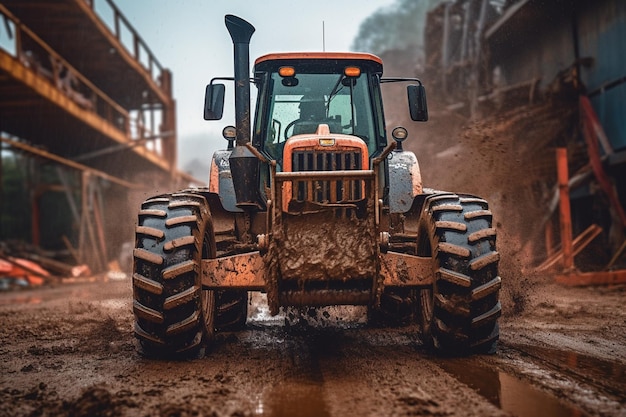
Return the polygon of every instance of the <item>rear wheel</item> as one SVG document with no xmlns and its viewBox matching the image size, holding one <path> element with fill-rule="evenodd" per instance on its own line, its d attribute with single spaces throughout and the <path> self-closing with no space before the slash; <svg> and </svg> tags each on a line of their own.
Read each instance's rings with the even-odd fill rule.
<svg viewBox="0 0 626 417">
<path fill-rule="evenodd" d="M 495 353 L 499 332 L 497 320 L 502 313 L 498 295 L 502 280 L 498 275 L 499 255 L 495 246 L 496 232 L 492 225 L 492 215 L 485 200 L 473 197 L 460 197 L 454 194 L 438 194 L 427 199 L 420 221 L 418 240 L 418 256 L 432 256 L 435 280 L 432 289 L 421 290 L 419 294 L 420 311 L 418 317 L 422 328 L 424 343 L 440 352 L 450 354 Z"/>
<path fill-rule="evenodd" d="M 380 306 L 377 308 L 370 307 L 368 310 L 368 323 L 375 326 L 399 326 L 408 325 L 415 322 L 418 308 L 418 295 L 417 290 L 413 289 L 399 288 L 385 288 L 381 295 Z"/>
<path fill-rule="evenodd" d="M 206 200 L 200 195 L 189 193 L 175 193 L 152 198 L 144 202 L 139 213 L 136 231 L 136 246 L 134 250 L 133 287 L 133 309 L 135 317 L 135 334 L 139 340 L 143 353 L 150 356 L 184 356 L 197 354 L 205 342 L 211 342 L 215 327 L 216 298 L 214 291 L 202 290 L 201 259 L 215 257 L 216 250 L 210 213 Z"/>
<path fill-rule="evenodd" d="M 215 291 L 215 300 L 217 308 L 215 318 L 215 325 L 216 331 L 233 331 L 240 330 L 245 326 L 247 318 L 248 296 L 248 291 L 229 290 Z"/>
</svg>

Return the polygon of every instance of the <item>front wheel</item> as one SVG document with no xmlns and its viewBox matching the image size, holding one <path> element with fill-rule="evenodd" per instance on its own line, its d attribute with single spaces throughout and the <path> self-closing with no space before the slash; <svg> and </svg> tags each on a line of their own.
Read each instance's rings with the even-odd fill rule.
<svg viewBox="0 0 626 417">
<path fill-rule="evenodd" d="M 492 226 L 492 215 L 485 200 L 473 197 L 461 197 L 454 194 L 437 194 L 428 198 L 419 223 L 418 246 L 418 256 L 432 256 L 435 281 L 432 288 L 421 290 L 419 296 L 420 311 L 418 316 L 425 344 L 442 353 L 457 355 L 473 353 L 495 353 L 499 336 L 498 319 L 502 313 L 498 295 L 502 280 L 498 275 L 499 254 L 496 250 L 496 231 Z"/>
<path fill-rule="evenodd" d="M 133 310 L 135 317 L 135 335 L 139 340 L 143 353 L 149 356 L 185 356 L 197 354 L 206 342 L 213 340 L 215 326 L 216 292 L 202 289 L 201 270 L 202 259 L 216 257 L 216 250 L 212 222 L 208 204 L 203 196 L 190 193 L 174 193 L 151 198 L 143 203 L 139 212 L 136 230 L 136 246 L 134 250 L 133 283 Z"/>
</svg>

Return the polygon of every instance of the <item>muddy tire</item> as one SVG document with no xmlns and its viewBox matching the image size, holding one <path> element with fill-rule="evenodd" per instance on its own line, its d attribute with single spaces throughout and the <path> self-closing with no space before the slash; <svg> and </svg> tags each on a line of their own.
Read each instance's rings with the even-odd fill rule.
<svg viewBox="0 0 626 417">
<path fill-rule="evenodd" d="M 226 290 L 222 291 L 216 291 L 215 299 L 217 308 L 215 319 L 215 325 L 216 331 L 236 331 L 244 328 L 247 320 L 248 295 L 247 291 Z"/>
<path fill-rule="evenodd" d="M 418 316 L 421 326 L 425 344 L 443 354 L 461 355 L 475 353 L 495 353 L 499 336 L 498 319 L 502 313 L 498 295 L 502 280 L 498 274 L 499 255 L 496 249 L 496 232 L 492 225 L 492 215 L 485 200 L 473 197 L 460 197 L 454 194 L 437 194 L 427 199 L 420 221 L 418 240 L 418 256 L 432 256 L 435 281 L 432 289 L 421 290 L 419 295 L 420 312 Z"/>
<path fill-rule="evenodd" d="M 212 341 L 216 307 L 214 291 L 202 290 L 201 273 L 201 259 L 215 257 L 216 250 L 210 211 L 204 197 L 190 193 L 176 193 L 152 198 L 144 202 L 138 215 L 133 271 L 133 309 L 135 317 L 135 335 L 139 340 L 142 352 L 149 356 L 194 356 L 201 352 L 204 344 Z"/>
<path fill-rule="evenodd" d="M 395 327 L 408 325 L 415 322 L 418 311 L 418 294 L 417 290 L 411 289 L 386 288 L 381 295 L 380 306 L 377 308 L 370 307 L 368 310 L 368 323 L 373 326 L 391 326 Z"/>
</svg>

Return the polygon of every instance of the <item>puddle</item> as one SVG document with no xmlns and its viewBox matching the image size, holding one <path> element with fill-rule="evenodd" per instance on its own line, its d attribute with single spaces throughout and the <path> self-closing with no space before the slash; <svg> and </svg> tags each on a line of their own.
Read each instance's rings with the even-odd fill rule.
<svg viewBox="0 0 626 417">
<path fill-rule="evenodd" d="M 300 348 L 294 347 L 298 351 L 287 359 L 290 364 L 290 373 L 286 380 L 275 385 L 264 388 L 259 395 L 255 410 L 255 416 L 272 417 L 326 417 L 331 415 L 326 402 L 324 387 L 324 379 L 320 367 L 320 360 L 328 356 L 335 356 L 343 339 L 339 337 L 337 332 L 326 329 L 318 329 L 314 331 L 309 331 L 305 335 L 296 338 Z"/>
<path fill-rule="evenodd" d="M 255 416 L 272 417 L 323 417 L 330 416 L 323 398 L 323 391 L 321 385 L 314 382 L 302 381 L 293 381 L 278 385 L 264 392 L 262 396 L 257 402 L 255 412 Z"/>
<path fill-rule="evenodd" d="M 555 349 L 542 347 L 521 345 L 523 346 L 512 346 L 521 352 L 556 365 L 559 368 L 565 369 L 578 375 L 594 381 L 615 394 L 622 395 L 626 390 L 626 365 L 620 363 L 594 357 L 570 351 L 563 351 Z"/>
<path fill-rule="evenodd" d="M 563 403 L 554 397 L 509 374 L 481 366 L 465 360 L 450 359 L 436 362 L 439 366 L 462 383 L 470 387 L 496 406 L 506 412 L 519 417 L 534 417 L 538 416 L 551 417 L 581 417 L 586 415 L 583 411 Z"/>
</svg>

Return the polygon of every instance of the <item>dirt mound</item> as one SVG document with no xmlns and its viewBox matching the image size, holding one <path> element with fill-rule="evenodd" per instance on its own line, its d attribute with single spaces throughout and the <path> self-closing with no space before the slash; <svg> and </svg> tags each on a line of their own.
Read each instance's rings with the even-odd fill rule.
<svg viewBox="0 0 626 417">
<path fill-rule="evenodd" d="M 524 310 L 529 290 L 539 277 L 533 277 L 529 272 L 540 260 L 540 256 L 545 253 L 543 232 L 545 224 L 551 215 L 546 209 L 556 190 L 556 176 L 555 149 L 564 138 L 571 137 L 577 107 L 575 103 L 549 100 L 504 111 L 497 111 L 488 116 L 473 122 L 443 108 L 441 104 L 434 102 L 431 120 L 420 128 L 419 139 L 407 143 L 406 148 L 415 152 L 419 160 L 425 186 L 437 189 L 476 195 L 487 199 L 494 214 L 494 225 L 498 231 L 498 249 L 501 254 L 500 272 L 504 283 L 503 293 L 505 314 L 515 314 Z M 570 154 L 577 155 L 577 149 L 570 149 Z"/>
</svg>

